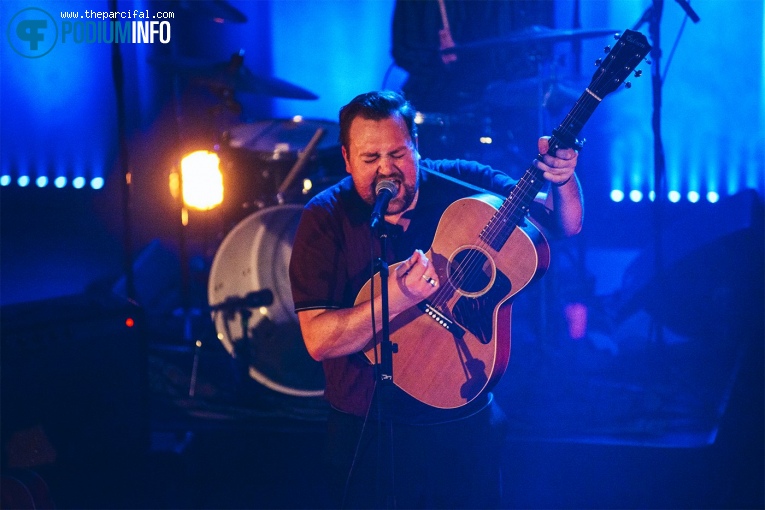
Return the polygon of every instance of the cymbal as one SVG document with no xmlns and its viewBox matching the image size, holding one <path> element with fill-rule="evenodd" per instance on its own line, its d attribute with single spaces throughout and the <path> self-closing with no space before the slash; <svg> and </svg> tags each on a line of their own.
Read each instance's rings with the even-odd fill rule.
<svg viewBox="0 0 765 510">
<path fill-rule="evenodd" d="M 307 100 L 319 99 L 317 95 L 310 91 L 281 79 L 274 77 L 255 74 L 244 65 L 243 51 L 232 55 L 230 61 L 218 62 L 186 57 L 153 57 L 149 58 L 150 63 L 165 70 L 193 77 L 197 83 L 217 91 L 240 92 L 283 98 Z"/>
<path fill-rule="evenodd" d="M 460 52 L 469 50 L 484 49 L 488 47 L 517 46 L 533 43 L 553 43 L 578 40 L 616 34 L 619 30 L 607 29 L 569 29 L 565 30 L 553 29 L 543 26 L 535 25 L 505 37 L 480 40 L 457 45 L 455 47 L 442 50 L 442 53 Z"/>
<path fill-rule="evenodd" d="M 232 6 L 226 0 L 184 0 L 180 2 L 180 7 L 192 15 L 200 17 L 214 21 L 218 23 L 230 22 L 237 23 L 243 23 L 247 22 L 247 17 L 240 11 Z"/>
<path fill-rule="evenodd" d="M 581 94 L 585 89 L 587 83 L 580 83 L 567 78 L 563 79 L 555 77 L 547 78 L 536 77 L 510 81 L 499 80 L 489 83 L 484 92 L 484 102 L 491 108 L 501 107 L 506 108 L 534 108 L 542 107 L 556 111 L 562 105 L 572 104 Z"/>
</svg>

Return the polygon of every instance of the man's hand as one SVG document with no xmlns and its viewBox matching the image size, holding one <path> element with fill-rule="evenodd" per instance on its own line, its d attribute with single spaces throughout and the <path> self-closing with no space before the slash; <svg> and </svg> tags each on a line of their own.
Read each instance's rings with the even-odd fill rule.
<svg viewBox="0 0 765 510">
<path fill-rule="evenodd" d="M 571 149 L 559 149 L 554 157 L 548 154 L 549 146 L 549 136 L 539 138 L 538 143 L 539 154 L 543 157 L 536 160 L 534 164 L 542 171 L 544 178 L 553 183 L 560 186 L 565 184 L 570 181 L 573 175 L 577 164 L 578 156 L 578 151 Z"/>
<path fill-rule="evenodd" d="M 397 266 L 391 276 L 394 280 L 397 287 L 408 300 L 404 309 L 423 300 L 435 292 L 439 285 L 438 277 L 428 258 L 422 251 L 418 249 L 407 259 Z"/>
</svg>

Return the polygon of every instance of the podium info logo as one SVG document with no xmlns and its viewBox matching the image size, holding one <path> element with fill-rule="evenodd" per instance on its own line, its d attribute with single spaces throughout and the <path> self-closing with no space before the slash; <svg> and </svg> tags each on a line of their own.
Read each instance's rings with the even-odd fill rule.
<svg viewBox="0 0 765 510">
<path fill-rule="evenodd" d="M 52 15 L 41 9 L 33 7 L 23 9 L 14 15 L 8 24 L 7 34 L 10 45 L 15 52 L 26 58 L 39 58 L 49 53 L 55 46 L 58 39 L 58 27 Z"/>
<path fill-rule="evenodd" d="M 64 45 L 73 44 L 168 44 L 171 39 L 171 23 L 167 20 L 175 18 L 174 12 L 157 12 L 153 14 L 148 10 L 104 11 L 86 10 L 59 12 L 62 19 L 60 29 L 53 16 L 44 10 L 34 7 L 30 7 L 20 11 L 13 16 L 7 28 L 8 41 L 15 52 L 26 58 L 37 58 L 47 55 L 59 41 Z"/>
</svg>

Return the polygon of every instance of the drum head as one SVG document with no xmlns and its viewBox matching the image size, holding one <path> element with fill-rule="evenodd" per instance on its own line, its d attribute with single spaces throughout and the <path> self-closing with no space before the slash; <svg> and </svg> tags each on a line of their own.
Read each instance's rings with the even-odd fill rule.
<svg viewBox="0 0 765 510">
<path fill-rule="evenodd" d="M 267 289 L 272 291 L 274 299 L 270 306 L 235 310 L 213 311 L 212 316 L 218 337 L 228 352 L 241 363 L 249 364 L 249 376 L 272 390 L 295 396 L 321 396 L 324 389 L 324 376 L 321 364 L 310 357 L 303 342 L 291 295 L 288 267 L 294 237 L 303 205 L 287 204 L 261 210 L 245 218 L 227 234 L 216 253 L 211 268 L 208 286 L 208 300 L 211 307 L 217 305 L 229 298 L 243 297 L 252 292 Z"/>
</svg>

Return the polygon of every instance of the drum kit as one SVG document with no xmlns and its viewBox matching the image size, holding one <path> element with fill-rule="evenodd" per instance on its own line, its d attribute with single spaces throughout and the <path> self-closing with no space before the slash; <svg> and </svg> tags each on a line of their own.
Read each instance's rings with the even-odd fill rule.
<svg viewBox="0 0 765 510">
<path fill-rule="evenodd" d="M 248 376 L 276 393 L 300 397 L 315 397 L 323 395 L 324 379 L 321 365 L 310 357 L 304 347 L 291 296 L 288 267 L 293 240 L 304 202 L 312 193 L 338 182 L 345 172 L 338 140 L 339 126 L 332 122 L 298 118 L 270 119 L 229 126 L 220 137 L 219 150 L 227 193 L 223 206 L 239 212 L 216 251 L 209 272 L 207 295 L 211 316 L 218 338 L 230 355 L 247 368 Z M 231 100 L 238 93 L 315 101 L 319 96 L 303 88 L 274 77 L 258 75 L 245 68 L 242 52 L 232 56 L 230 61 L 217 63 L 185 58 L 154 59 L 153 63 L 165 70 L 195 78 L 195 82 Z M 535 42 L 574 41 L 615 31 L 547 31 L 530 32 L 509 38 L 476 42 L 450 50 L 458 53 L 499 46 L 513 47 Z M 223 0 L 187 2 L 189 6 L 220 22 L 244 22 L 247 18 Z M 475 126 L 451 115 L 419 113 L 420 126 L 447 130 L 452 123 Z M 539 90 L 539 81 L 532 79 L 516 85 L 517 95 Z M 256 302 L 245 298 L 261 291 L 268 291 L 268 301 Z M 313 191 L 307 192 L 300 177 L 308 177 L 314 183 Z"/>
</svg>

